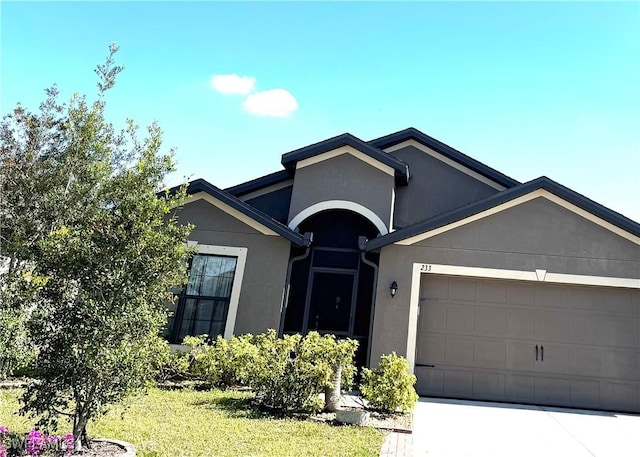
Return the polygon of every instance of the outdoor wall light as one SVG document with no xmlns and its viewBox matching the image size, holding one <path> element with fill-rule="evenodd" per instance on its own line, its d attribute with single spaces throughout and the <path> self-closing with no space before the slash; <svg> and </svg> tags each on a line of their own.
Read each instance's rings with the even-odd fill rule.
<svg viewBox="0 0 640 457">
<path fill-rule="evenodd" d="M 396 281 L 394 280 L 391 284 L 389 290 L 390 288 L 390 294 L 392 298 L 394 297 L 398 289 L 398 285 Z"/>
</svg>

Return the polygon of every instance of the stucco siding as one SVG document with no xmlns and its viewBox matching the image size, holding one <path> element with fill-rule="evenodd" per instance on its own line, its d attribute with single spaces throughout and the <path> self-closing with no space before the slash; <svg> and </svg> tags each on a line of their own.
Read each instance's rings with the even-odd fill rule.
<svg viewBox="0 0 640 457">
<path fill-rule="evenodd" d="M 288 241 L 278 236 L 264 235 L 208 203 L 203 201 L 197 201 L 184 206 L 179 213 L 179 222 L 184 223 L 191 223 L 195 225 L 189 239 L 202 244 L 221 246 L 243 247 L 247 248 L 247 257 L 234 332 L 236 334 L 263 332 L 270 328 L 277 329 L 279 325 L 281 300 L 286 276 L 290 246 Z"/>
<path fill-rule="evenodd" d="M 543 269 L 560 273 L 637 278 L 640 274 L 640 246 L 544 198 L 539 198 L 414 244 L 415 249 L 428 248 L 429 254 L 449 263 L 461 260 L 492 268 L 519 269 Z"/>
<path fill-rule="evenodd" d="M 413 264 L 410 250 L 403 246 L 395 246 L 391 245 L 381 250 L 376 296 L 371 342 L 370 365 L 377 366 L 381 355 L 390 353 L 394 351 L 399 355 L 406 357 L 409 320 L 412 268 Z M 394 280 L 398 283 L 398 289 L 394 298 L 390 296 L 390 285 Z"/>
<path fill-rule="evenodd" d="M 377 215 L 388 227 L 391 215 L 394 185 L 394 177 L 349 154 L 340 155 L 308 166 L 297 169 L 296 173 L 289 214 L 289 221 L 305 209 L 317 203 L 333 200 L 341 200 L 354 202 L 365 207 Z"/>
<path fill-rule="evenodd" d="M 396 228 L 401 228 L 422 220 L 426 219 L 491 195 L 499 191 L 490 186 L 435 158 L 413 146 L 409 146 L 391 153 L 410 165 L 411 177 L 408 185 L 396 188 L 396 199 L 394 217 L 394 224 Z"/>
</svg>

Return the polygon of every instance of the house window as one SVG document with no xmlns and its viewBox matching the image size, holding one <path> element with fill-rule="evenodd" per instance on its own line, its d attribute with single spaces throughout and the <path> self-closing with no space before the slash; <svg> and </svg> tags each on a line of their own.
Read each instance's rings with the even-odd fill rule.
<svg viewBox="0 0 640 457">
<path fill-rule="evenodd" d="M 246 248 L 237 248 L 199 245 L 198 254 L 194 255 L 191 261 L 188 284 L 179 292 L 175 304 L 169 309 L 170 315 L 167 335 L 172 342 L 181 343 L 185 336 L 207 334 L 211 338 L 221 335 L 227 338 L 233 334 L 243 270 L 246 258 Z"/>
</svg>

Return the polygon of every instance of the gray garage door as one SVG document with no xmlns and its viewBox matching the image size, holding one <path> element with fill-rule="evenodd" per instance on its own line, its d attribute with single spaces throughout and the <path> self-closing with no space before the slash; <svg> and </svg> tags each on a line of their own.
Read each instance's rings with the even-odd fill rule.
<svg viewBox="0 0 640 457">
<path fill-rule="evenodd" d="M 430 274 L 422 276 L 416 354 L 417 391 L 423 395 L 640 412 L 640 291 L 632 289 L 544 284 L 540 283 L 439 276 Z"/>
</svg>

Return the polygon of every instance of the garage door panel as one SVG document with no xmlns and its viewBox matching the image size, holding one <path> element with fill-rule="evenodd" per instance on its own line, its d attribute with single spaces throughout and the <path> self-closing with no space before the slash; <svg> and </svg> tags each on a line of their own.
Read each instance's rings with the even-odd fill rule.
<svg viewBox="0 0 640 457">
<path fill-rule="evenodd" d="M 443 336 L 428 336 L 420 339 L 417 349 L 417 357 L 416 359 L 418 364 L 441 364 L 445 363 L 445 356 L 446 338 Z"/>
<path fill-rule="evenodd" d="M 636 308 L 633 302 L 633 290 L 615 289 L 606 291 L 593 287 L 577 287 L 571 290 L 571 308 L 581 310 L 585 310 L 606 313 L 611 313 L 634 314 Z"/>
<path fill-rule="evenodd" d="M 446 336 L 445 361 L 445 365 L 455 365 L 470 366 L 473 364 L 474 350 L 474 339 L 454 336 Z"/>
<path fill-rule="evenodd" d="M 501 373 L 483 372 L 475 372 L 473 375 L 473 395 L 479 398 L 487 398 L 500 399 L 505 398 L 505 385 L 506 387 L 505 375 Z"/>
<path fill-rule="evenodd" d="M 535 378 L 535 395 L 536 401 L 545 404 L 557 404 L 559 405 L 571 403 L 571 380 L 564 378 L 560 378 L 539 376 Z"/>
<path fill-rule="evenodd" d="M 418 393 L 430 395 L 596 408 L 640 412 L 640 291 L 605 287 L 547 284 L 531 282 L 423 275 L 421 289 L 421 297 L 439 297 L 421 301 L 416 357 L 418 364 L 434 364 L 436 368 L 416 367 Z M 432 292 L 431 283 L 435 277 L 434 287 Z"/>
<path fill-rule="evenodd" d="M 634 380 L 639 378 L 636 351 L 631 350 L 609 349 L 601 349 L 601 375 L 604 376 L 622 379 Z"/>
<path fill-rule="evenodd" d="M 502 336 L 506 334 L 506 310 L 498 308 L 488 307 L 483 307 L 475 310 L 475 332 L 480 335 Z"/>
<path fill-rule="evenodd" d="M 511 370 L 524 371 L 533 371 L 535 368 L 535 344 L 531 342 L 507 341 L 507 368 Z"/>
<path fill-rule="evenodd" d="M 426 330 L 446 330 L 447 310 L 447 306 L 443 303 L 427 301 L 426 300 L 421 302 L 420 307 L 419 328 Z"/>
<path fill-rule="evenodd" d="M 445 371 L 444 378 L 444 393 L 453 396 L 470 397 L 473 393 L 473 372 L 471 371 L 450 369 Z"/>
<path fill-rule="evenodd" d="M 530 283 L 508 282 L 507 285 L 507 301 L 509 305 L 514 305 L 535 306 L 535 283 Z"/>
<path fill-rule="evenodd" d="M 571 380 L 571 393 L 572 403 L 579 406 L 596 408 L 600 406 L 600 382 L 587 380 Z"/>
<path fill-rule="evenodd" d="M 476 302 L 476 281 L 472 279 L 454 278 L 450 278 L 449 283 L 449 299 L 454 300 Z"/>
<path fill-rule="evenodd" d="M 603 323 L 603 330 L 601 330 L 601 335 L 603 344 L 610 346 L 636 348 L 639 346 L 638 332 L 638 327 L 632 319 L 624 318 L 617 318 L 613 319 L 605 319 Z"/>
<path fill-rule="evenodd" d="M 485 368 L 506 368 L 507 363 L 506 362 L 507 355 L 506 346 L 506 342 L 503 340 L 491 339 L 477 339 L 475 343 L 474 362 L 474 366 Z"/>
<path fill-rule="evenodd" d="M 552 373 L 556 373 L 560 374 L 569 373 L 569 346 L 565 345 L 549 343 L 539 345 L 539 359 L 536 365 L 537 372 Z"/>
<path fill-rule="evenodd" d="M 570 327 L 569 331 L 570 335 L 570 340 L 579 343 L 593 345 L 600 345 L 604 339 L 601 334 L 601 319 L 596 315 L 576 315 L 570 323 Z"/>
<path fill-rule="evenodd" d="M 570 293 L 569 289 L 564 286 L 544 285 L 543 302 L 543 307 L 562 308 L 569 308 Z"/>
<path fill-rule="evenodd" d="M 535 315 L 533 310 L 523 310 L 517 309 L 515 310 L 508 310 L 507 332 L 506 333 L 508 337 L 523 339 L 534 339 L 535 321 Z"/>
<path fill-rule="evenodd" d="M 602 386 L 602 390 L 601 403 L 602 403 L 613 409 L 625 411 L 638 411 L 638 391 L 637 387 L 630 383 L 604 382 Z"/>
<path fill-rule="evenodd" d="M 416 389 L 420 395 L 440 395 L 444 394 L 444 370 L 427 367 L 416 367 L 416 374 L 417 378 Z"/>
<path fill-rule="evenodd" d="M 577 375 L 588 376 L 600 376 L 601 372 L 600 365 L 600 352 L 597 347 L 575 346 L 571 346 L 569 353 L 569 372 Z"/>
<path fill-rule="evenodd" d="M 570 336 L 571 340 L 577 343 L 589 344 L 601 346 L 606 346 L 636 348 L 638 347 L 638 328 L 637 319 L 629 318 L 609 318 L 594 314 L 584 315 L 580 314 L 575 316 L 570 323 Z"/>
<path fill-rule="evenodd" d="M 447 277 L 434 276 L 430 278 L 428 285 L 424 280 L 421 284 L 420 293 L 420 299 L 435 300 L 445 300 L 449 298 L 448 292 L 449 290 L 449 278 Z"/>
<path fill-rule="evenodd" d="M 473 306 L 449 305 L 447 309 L 447 321 L 446 326 L 447 330 L 461 331 L 468 332 L 473 332 L 475 329 L 475 310 Z"/>
<path fill-rule="evenodd" d="M 536 311 L 535 316 L 535 338 L 541 341 L 547 340 L 554 341 L 567 341 L 569 337 L 569 314 L 549 311 Z"/>
<path fill-rule="evenodd" d="M 476 288 L 476 301 L 485 303 L 502 304 L 507 304 L 507 284 L 503 281 L 492 281 L 488 280 L 486 281 L 478 282 Z"/>
<path fill-rule="evenodd" d="M 506 377 L 506 396 L 509 400 L 524 402 L 535 402 L 535 380 L 534 376 L 508 374 Z"/>
</svg>

